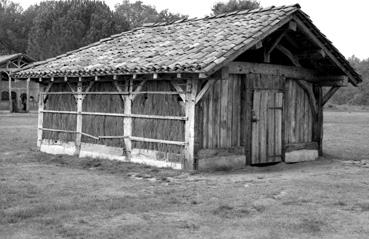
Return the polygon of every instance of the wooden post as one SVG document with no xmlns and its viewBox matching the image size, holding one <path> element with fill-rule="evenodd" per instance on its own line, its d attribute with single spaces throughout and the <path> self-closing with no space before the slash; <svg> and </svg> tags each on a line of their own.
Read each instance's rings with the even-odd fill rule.
<svg viewBox="0 0 369 239">
<path fill-rule="evenodd" d="M 82 83 L 83 82 L 79 81 L 77 87 L 77 94 L 76 98 L 77 102 L 77 114 L 76 133 L 76 140 L 75 142 L 76 146 L 76 150 L 75 154 L 78 155 L 80 151 L 81 147 L 82 129 L 82 105 L 83 101 L 82 88 Z"/>
<path fill-rule="evenodd" d="M 9 95 L 9 109 L 10 113 L 12 113 L 14 109 L 13 109 L 12 94 L 12 89 L 11 78 L 8 74 L 8 79 L 9 83 L 8 81 Z"/>
<path fill-rule="evenodd" d="M 44 101 L 43 89 L 44 87 L 40 86 L 42 87 L 39 87 L 38 107 L 38 120 L 37 137 L 37 147 L 40 149 L 42 141 L 42 137 L 43 119 Z"/>
<path fill-rule="evenodd" d="M 126 154 L 127 160 L 131 160 L 132 144 L 131 138 L 132 134 L 132 118 L 130 117 L 125 117 L 123 123 L 124 121 L 124 136 L 126 136 L 126 138 L 124 138 Z M 125 91 L 129 91 L 129 95 L 125 96 L 124 97 L 124 114 L 131 115 L 132 104 L 133 96 L 132 92 L 133 82 L 130 78 L 126 83 L 126 87 Z"/>
<path fill-rule="evenodd" d="M 322 87 L 318 86 L 314 86 L 314 92 L 316 100 L 317 108 L 314 124 L 313 130 L 313 141 L 317 142 L 318 146 L 319 156 L 323 156 L 323 94 Z"/>
<path fill-rule="evenodd" d="M 29 112 L 30 108 L 30 94 L 29 96 L 30 92 L 30 88 L 29 90 L 30 84 L 30 78 L 28 78 L 26 82 L 26 94 L 27 98 L 26 103 L 26 112 Z"/>
<path fill-rule="evenodd" d="M 183 165 L 184 169 L 190 170 L 194 170 L 196 166 L 194 161 L 195 157 L 194 153 L 195 137 L 195 108 L 198 82 L 193 79 L 188 79 L 186 83 L 186 100 L 185 104 L 186 114 L 187 120 L 185 124 L 185 140 L 186 144 L 185 149 L 185 161 Z"/>
</svg>

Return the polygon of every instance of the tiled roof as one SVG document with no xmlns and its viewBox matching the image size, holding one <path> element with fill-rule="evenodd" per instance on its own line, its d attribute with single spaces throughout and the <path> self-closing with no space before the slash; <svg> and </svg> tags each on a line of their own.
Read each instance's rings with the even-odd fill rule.
<svg viewBox="0 0 369 239">
<path fill-rule="evenodd" d="M 16 74 L 17 77 L 85 76 L 119 74 L 168 73 L 208 73 L 222 65 L 233 56 L 243 52 L 274 31 L 282 24 L 287 23 L 295 12 L 300 11 L 300 5 L 272 7 L 262 9 L 248 10 L 219 15 L 202 19 L 182 20 L 169 24 L 146 25 L 140 28 L 118 34 L 81 48 L 50 59 L 32 64 Z"/>
</svg>

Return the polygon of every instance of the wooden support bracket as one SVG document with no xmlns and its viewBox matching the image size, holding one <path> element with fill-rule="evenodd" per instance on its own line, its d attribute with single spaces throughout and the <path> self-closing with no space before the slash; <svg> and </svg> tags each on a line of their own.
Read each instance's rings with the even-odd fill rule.
<svg viewBox="0 0 369 239">
<path fill-rule="evenodd" d="M 313 116 L 315 116 L 317 112 L 318 108 L 314 94 L 311 86 L 307 85 L 309 84 L 302 80 L 296 80 L 296 83 L 304 90 L 308 97 L 310 106 Z"/>
<path fill-rule="evenodd" d="M 132 101 L 136 98 L 137 94 L 136 93 L 140 92 L 142 89 L 144 85 L 147 81 L 148 80 L 145 80 L 141 81 L 134 91 L 135 94 L 132 96 Z"/>
<path fill-rule="evenodd" d="M 74 90 L 72 86 L 68 81 L 67 84 L 73 94 L 73 95 L 75 99 L 77 104 L 77 97 L 78 97 L 75 90 Z"/>
<path fill-rule="evenodd" d="M 172 85 L 176 91 L 176 93 L 177 91 L 182 101 L 185 102 L 186 100 L 185 94 L 180 92 L 184 92 L 184 91 L 176 82 L 170 81 Z"/>
<path fill-rule="evenodd" d="M 327 103 L 332 96 L 337 92 L 340 87 L 336 86 L 332 86 L 334 87 L 331 87 L 327 93 L 323 96 L 322 105 L 323 106 Z"/>
<path fill-rule="evenodd" d="M 117 81 L 113 81 L 113 84 L 116 88 L 119 93 L 122 93 L 123 92 L 123 91 L 119 85 Z M 125 101 L 125 97 L 127 97 L 122 94 L 120 96 L 123 102 Z"/>
<path fill-rule="evenodd" d="M 88 86 L 85 91 L 86 92 L 90 92 L 90 91 L 94 84 L 94 81 L 90 81 Z M 84 100 L 87 95 L 88 94 L 83 94 L 82 96 L 82 100 Z"/>
<path fill-rule="evenodd" d="M 292 63 L 294 65 L 298 67 L 301 67 L 301 64 L 299 63 L 299 59 L 289 50 L 283 46 L 281 45 L 277 45 L 276 48 L 277 49 L 285 55 Z"/>
<path fill-rule="evenodd" d="M 197 104 L 204 96 L 208 91 L 215 83 L 218 80 L 214 79 L 209 79 L 199 92 L 196 97 L 195 104 Z"/>
</svg>

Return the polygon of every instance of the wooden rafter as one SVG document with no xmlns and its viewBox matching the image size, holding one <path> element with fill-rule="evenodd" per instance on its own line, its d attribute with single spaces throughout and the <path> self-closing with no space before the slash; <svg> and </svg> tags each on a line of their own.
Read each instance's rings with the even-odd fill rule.
<svg viewBox="0 0 369 239">
<path fill-rule="evenodd" d="M 322 105 L 323 106 L 327 103 L 332 96 L 337 92 L 340 87 L 336 86 L 332 86 L 334 87 L 331 87 L 327 93 L 323 96 Z"/>
<path fill-rule="evenodd" d="M 318 39 L 316 35 L 312 33 L 312 32 L 298 17 L 294 16 L 293 18 L 296 22 L 299 29 L 304 33 L 323 50 L 334 63 L 348 76 L 349 76 L 352 81 L 351 81 L 354 85 L 358 85 L 357 84 L 355 77 L 343 66 L 341 62 L 339 62 L 337 58 L 329 51 L 325 44 L 324 44 Z"/>
<path fill-rule="evenodd" d="M 314 94 L 313 90 L 312 89 L 305 81 L 301 80 L 296 80 L 297 84 L 304 90 L 308 97 L 311 110 L 313 115 L 315 116 L 318 110 L 318 108 Z"/>
</svg>

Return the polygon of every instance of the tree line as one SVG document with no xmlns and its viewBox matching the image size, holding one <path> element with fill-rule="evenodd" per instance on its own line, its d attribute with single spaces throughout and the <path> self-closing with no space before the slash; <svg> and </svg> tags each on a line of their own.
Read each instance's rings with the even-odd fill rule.
<svg viewBox="0 0 369 239">
<path fill-rule="evenodd" d="M 189 17 L 186 15 L 172 13 L 168 10 L 157 11 L 153 6 L 147 5 L 140 1 L 131 2 L 127 0 L 123 0 L 112 10 L 104 1 L 98 0 L 73 0 L 43 1 L 37 4 L 31 6 L 24 10 L 20 5 L 9 0 L 0 0 L 0 54 L 8 54 L 21 52 L 29 55 L 37 60 L 42 60 L 59 55 L 68 51 L 73 50 L 114 34 L 129 30 L 143 25 L 144 23 L 163 22 L 170 22 Z M 253 0 L 230 0 L 226 3 L 218 3 L 213 6 L 210 14 L 218 14 L 236 10 L 251 9 L 259 7 L 259 3 Z"/>
<path fill-rule="evenodd" d="M 349 85 L 350 86 L 340 88 L 338 92 L 331 98 L 330 103 L 340 105 L 344 104 L 359 105 L 369 105 L 369 58 L 362 60 L 354 56 L 347 59 L 350 63 L 363 78 L 363 82 L 356 87 Z"/>
</svg>

